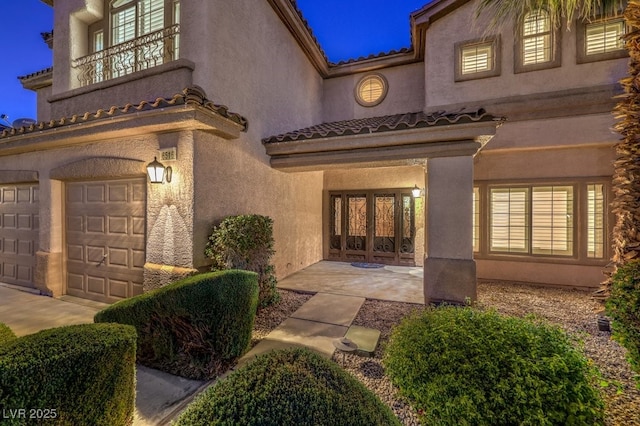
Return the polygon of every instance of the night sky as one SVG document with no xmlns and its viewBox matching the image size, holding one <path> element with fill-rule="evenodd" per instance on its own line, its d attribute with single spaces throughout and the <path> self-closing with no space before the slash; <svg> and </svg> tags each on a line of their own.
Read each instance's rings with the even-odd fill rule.
<svg viewBox="0 0 640 426">
<path fill-rule="evenodd" d="M 297 3 L 330 61 L 335 62 L 399 49 L 410 46 L 409 14 L 425 5 L 430 0 L 298 0 Z M 36 98 L 33 92 L 23 89 L 17 77 L 37 72 L 52 66 L 52 53 L 42 39 L 41 33 L 51 31 L 53 27 L 53 9 L 38 0 L 0 0 L 2 23 L 0 27 L 0 114 L 6 114 L 9 122 L 22 118 L 36 118 Z"/>
</svg>

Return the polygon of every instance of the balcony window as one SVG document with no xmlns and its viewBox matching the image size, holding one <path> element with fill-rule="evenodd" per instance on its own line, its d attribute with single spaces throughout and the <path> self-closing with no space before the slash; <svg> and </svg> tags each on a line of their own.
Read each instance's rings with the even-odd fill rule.
<svg viewBox="0 0 640 426">
<path fill-rule="evenodd" d="M 115 0 L 110 3 L 108 13 L 108 22 L 100 22 L 90 26 L 90 44 L 93 54 L 74 60 L 74 67 L 78 69 L 81 84 L 86 85 L 124 76 L 169 62 L 178 58 L 180 4 L 179 0 Z"/>
</svg>

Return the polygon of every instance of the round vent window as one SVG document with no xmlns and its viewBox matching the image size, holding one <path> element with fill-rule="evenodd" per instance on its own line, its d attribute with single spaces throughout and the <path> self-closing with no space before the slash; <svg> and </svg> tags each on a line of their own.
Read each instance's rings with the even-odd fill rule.
<svg viewBox="0 0 640 426">
<path fill-rule="evenodd" d="M 380 104 L 384 99 L 387 93 L 388 85 L 386 80 L 382 74 L 368 74 L 361 79 L 356 86 L 355 91 L 355 96 L 358 103 L 363 106 L 370 107 Z"/>
</svg>

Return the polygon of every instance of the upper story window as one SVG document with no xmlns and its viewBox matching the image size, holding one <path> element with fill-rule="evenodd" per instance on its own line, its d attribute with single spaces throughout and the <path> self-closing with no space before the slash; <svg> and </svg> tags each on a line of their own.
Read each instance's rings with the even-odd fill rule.
<svg viewBox="0 0 640 426">
<path fill-rule="evenodd" d="M 455 54 L 456 58 L 455 69 L 455 81 L 462 81 L 500 75 L 499 37 L 490 37 L 483 39 L 460 42 L 455 44 Z"/>
<path fill-rule="evenodd" d="M 89 32 L 90 55 L 74 61 L 74 66 L 79 69 L 81 84 L 85 85 L 123 76 L 174 60 L 179 57 L 180 0 L 114 0 L 108 3 L 104 21 L 90 25 Z"/>
<path fill-rule="evenodd" d="M 560 66 L 559 37 L 560 33 L 552 27 L 551 19 L 549 13 L 543 10 L 535 10 L 526 14 L 522 23 L 519 33 L 519 39 L 516 45 L 516 51 L 515 72 L 522 72 L 553 67 Z"/>
<path fill-rule="evenodd" d="M 627 30 L 623 17 L 616 17 L 608 19 L 599 19 L 592 22 L 578 22 L 577 29 L 577 62 L 582 63 L 626 57 L 627 55 L 623 38 Z"/>
<path fill-rule="evenodd" d="M 382 102 L 386 96 L 388 89 L 388 84 L 386 78 L 381 74 L 375 73 L 373 74 L 369 74 L 360 79 L 355 88 L 355 96 L 358 103 L 363 106 L 368 107 L 376 106 Z"/>
</svg>

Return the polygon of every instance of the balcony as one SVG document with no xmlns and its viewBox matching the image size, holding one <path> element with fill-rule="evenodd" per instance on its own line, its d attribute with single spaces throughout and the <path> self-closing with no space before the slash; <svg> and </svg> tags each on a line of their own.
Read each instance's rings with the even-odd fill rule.
<svg viewBox="0 0 640 426">
<path fill-rule="evenodd" d="M 177 24 L 172 26 L 125 42 L 86 56 L 73 60 L 72 67 L 76 71 L 81 87 L 113 79 L 151 68 L 175 60 L 179 59 L 179 42 L 180 28 Z"/>
</svg>

